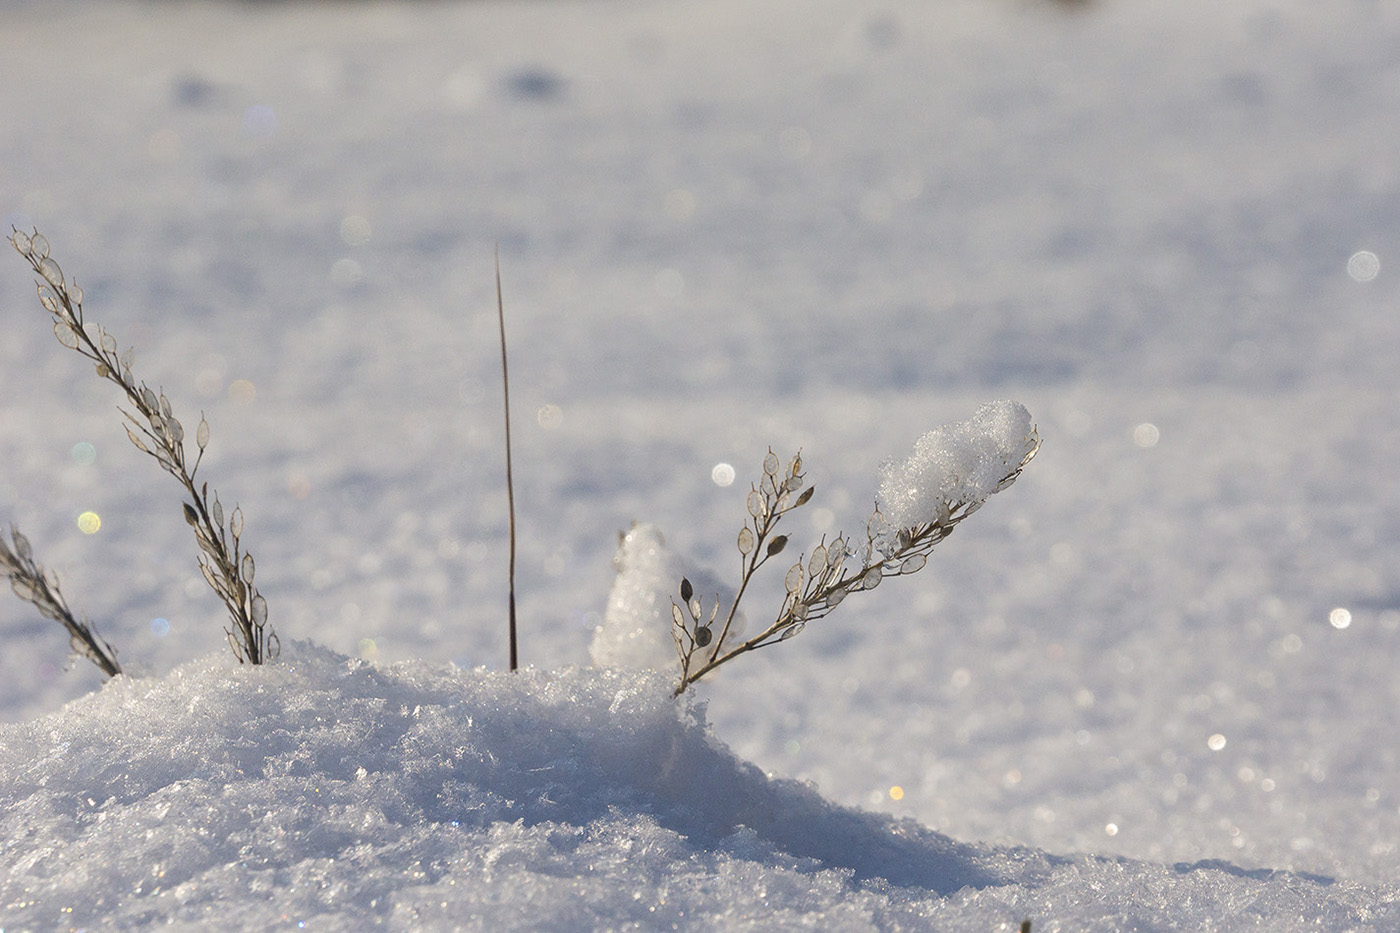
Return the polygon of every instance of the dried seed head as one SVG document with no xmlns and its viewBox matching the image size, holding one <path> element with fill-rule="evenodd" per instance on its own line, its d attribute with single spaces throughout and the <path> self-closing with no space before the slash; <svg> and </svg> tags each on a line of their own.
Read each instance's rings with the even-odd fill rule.
<svg viewBox="0 0 1400 933">
<path fill-rule="evenodd" d="M 788 593 L 795 594 L 801 589 L 804 576 L 801 562 L 799 561 L 790 568 L 785 576 L 785 587 Z"/>
<path fill-rule="evenodd" d="M 36 232 L 30 239 L 30 255 L 39 258 L 44 258 L 48 257 L 50 248 L 47 239 L 43 235 Z"/>
<path fill-rule="evenodd" d="M 755 518 L 760 518 L 764 512 L 764 497 L 755 489 L 748 494 L 747 501 L 747 508 L 751 516 Z"/>
<path fill-rule="evenodd" d="M 748 526 L 744 526 L 738 534 L 737 544 L 741 555 L 746 556 L 752 551 L 755 543 L 754 534 Z"/>
<path fill-rule="evenodd" d="M 251 620 L 255 626 L 261 628 L 266 624 L 268 613 L 266 600 L 259 594 L 254 596 L 251 602 Z"/>
<path fill-rule="evenodd" d="M 17 230 L 15 230 L 9 239 L 16 250 L 23 255 L 28 255 L 31 249 L 31 241 L 29 235 Z"/>
<path fill-rule="evenodd" d="M 816 576 L 825 571 L 827 567 L 827 550 L 823 545 L 818 545 L 813 551 L 810 557 L 808 565 L 808 574 L 811 576 Z"/>
<path fill-rule="evenodd" d="M 780 462 L 776 455 L 770 449 L 763 463 L 763 470 L 766 475 L 770 477 L 775 476 L 778 471 Z"/>
<path fill-rule="evenodd" d="M 203 451 L 209 442 L 210 432 L 210 427 L 201 412 L 201 420 L 197 429 L 196 440 L 199 450 Z"/>
<path fill-rule="evenodd" d="M 693 595 L 693 587 L 688 578 L 683 577 L 680 586 L 680 594 L 683 601 L 688 603 L 691 599 Z"/>
</svg>

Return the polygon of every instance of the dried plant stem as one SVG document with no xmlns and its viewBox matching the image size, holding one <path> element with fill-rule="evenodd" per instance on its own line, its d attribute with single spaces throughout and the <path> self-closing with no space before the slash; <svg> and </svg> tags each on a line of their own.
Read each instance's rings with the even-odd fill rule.
<svg viewBox="0 0 1400 933">
<path fill-rule="evenodd" d="M 750 651 L 780 642 L 799 634 L 808 622 L 825 617 L 851 593 L 874 589 L 884 578 L 915 573 L 925 566 L 928 554 L 962 521 L 983 506 L 985 499 L 966 502 L 943 502 L 934 520 L 905 529 L 889 529 L 877 507 L 868 521 L 865 545 L 858 552 L 842 534 L 829 543 L 824 535 L 809 557 L 805 553 L 785 572 L 785 598 L 773 622 L 756 635 L 728 648 L 727 641 L 738 606 L 752 578 L 765 563 L 785 548 L 787 535 L 769 536 L 782 516 L 810 501 L 815 487 L 804 487 L 800 452 L 789 464 L 785 474 L 780 474 L 778 457 L 770 450 L 765 460 L 763 481 L 752 489 L 747 500 L 750 519 L 738 534 L 737 544 L 741 557 L 741 583 L 717 637 L 712 637 L 712 624 L 718 613 L 718 604 L 711 608 L 708 623 L 688 578 L 681 581 L 681 605 L 673 603 L 673 635 L 681 662 L 681 678 L 673 693 L 677 696 L 714 669 Z M 998 492 L 1014 482 L 1039 449 L 1035 435 L 1024 456 L 993 489 Z M 860 553 L 860 566 L 848 568 L 847 561 Z"/>
<path fill-rule="evenodd" d="M 119 354 L 117 341 L 99 325 L 85 321 L 82 303 L 83 293 L 76 283 L 66 280 L 57 262 L 50 257 L 48 241 L 36 231 L 31 235 L 14 230 L 9 240 L 44 281 L 37 284 L 41 303 L 54 319 L 54 331 L 58 341 L 94 363 L 98 376 L 120 387 L 135 412 L 122 408 L 129 440 L 181 484 L 186 495 L 183 512 L 196 537 L 201 552 L 199 564 L 207 583 L 220 597 L 229 613 L 228 642 L 239 661 L 258 665 L 275 658 L 281 645 L 274 631 L 267 626 L 267 604 L 254 585 L 255 561 L 241 549 L 243 514 L 237 506 L 226 520 L 217 492 L 211 494 L 207 484 L 195 481 L 209 438 L 209 426 L 202 416 L 196 434 L 197 455 L 193 463 L 187 461 L 182 424 L 174 416 L 168 398 L 132 377 L 132 350 Z"/>
<path fill-rule="evenodd" d="M 71 646 L 74 652 L 89 659 L 110 678 L 122 672 L 116 657 L 116 650 L 98 634 L 94 626 L 85 619 L 75 618 L 64 600 L 57 579 L 33 559 L 30 543 L 15 526 L 11 526 L 12 548 L 0 535 L 0 572 L 7 576 L 16 595 L 34 605 L 41 615 L 62 624 L 69 633 Z"/>
<path fill-rule="evenodd" d="M 505 445 L 509 545 L 508 584 L 509 668 L 512 672 L 518 669 L 518 650 L 515 579 L 516 565 L 516 520 L 513 487 L 512 450 L 508 362 L 499 253 L 498 245 L 495 252 L 495 269 L 502 370 L 504 407 Z"/>
</svg>

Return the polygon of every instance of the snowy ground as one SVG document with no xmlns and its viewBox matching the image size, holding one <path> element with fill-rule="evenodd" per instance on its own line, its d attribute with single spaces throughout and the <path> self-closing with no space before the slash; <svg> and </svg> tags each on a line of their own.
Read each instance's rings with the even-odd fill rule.
<svg viewBox="0 0 1400 933">
<path fill-rule="evenodd" d="M 1205 3 L 774 0 L 305 4 L 29 3 L 0 1 L 0 221 L 44 231 L 95 319 L 137 350 L 136 373 L 213 426 L 206 477 L 242 508 L 289 667 L 241 672 L 221 650 L 221 611 L 199 577 L 173 484 L 126 444 L 110 389 L 55 343 L 20 257 L 0 258 L 0 522 L 14 520 L 139 677 L 100 686 L 90 666 L 63 670 L 64 637 L 13 599 L 0 605 L 0 776 L 5 832 L 0 908 L 4 929 L 175 921 L 321 926 L 627 926 L 994 929 L 1029 916 L 1039 929 L 1392 928 L 1400 924 L 1400 759 L 1386 729 L 1400 701 L 1400 496 L 1395 487 L 1400 215 L 1400 10 L 1371 0 Z M 647 519 L 693 560 L 732 580 L 745 494 L 767 449 L 802 450 L 817 494 L 793 541 L 864 523 L 881 460 L 992 398 L 1018 398 L 1036 417 L 1046 446 L 1022 478 L 936 550 L 927 570 L 852 601 L 790 643 L 736 662 L 676 715 L 647 677 L 577 672 L 608 596 L 617 531 Z M 491 253 L 501 244 L 517 426 L 524 678 L 504 678 L 505 523 Z M 756 614 L 781 592 L 776 578 L 749 599 Z"/>
</svg>

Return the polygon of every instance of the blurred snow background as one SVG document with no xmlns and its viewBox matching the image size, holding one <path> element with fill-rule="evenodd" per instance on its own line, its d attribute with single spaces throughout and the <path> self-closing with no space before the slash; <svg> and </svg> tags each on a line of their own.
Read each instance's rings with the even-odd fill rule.
<svg viewBox="0 0 1400 933">
<path fill-rule="evenodd" d="M 88 314 L 137 351 L 136 375 L 164 387 L 183 419 L 205 410 L 213 430 L 206 477 L 247 514 L 246 536 L 279 633 L 382 664 L 410 659 L 504 668 L 505 518 L 491 256 L 499 241 L 512 346 L 524 660 L 544 670 L 582 663 L 610 587 L 617 531 L 653 521 L 677 550 L 731 580 L 744 496 L 769 444 L 785 456 L 800 446 L 817 493 L 803 532 L 860 528 L 883 460 L 991 398 L 1018 398 L 1035 416 L 1046 446 L 1024 476 L 936 550 L 927 570 L 854 601 L 786 646 L 741 661 L 700 691 L 715 736 L 767 772 L 811 782 L 833 804 L 890 812 L 962 840 L 1185 864 L 1208 860 L 1334 879 L 1305 897 L 1336 928 L 1369 922 L 1327 904 L 1395 901 L 1400 761 L 1386 730 L 1400 697 L 1393 675 L 1400 631 L 1400 508 L 1394 476 L 1400 166 L 1393 158 L 1400 91 L 1400 10 L 1383 2 L 888 2 L 564 2 L 440 4 L 0 3 L 7 82 L 0 94 L 0 220 L 46 233 L 64 270 L 86 288 Z M 157 676 L 221 648 L 221 611 L 199 577 L 172 483 L 126 445 L 111 392 L 54 341 L 20 258 L 0 266 L 0 521 L 15 520 L 129 665 Z M 63 668 L 63 635 L 13 600 L 1 605 L 0 716 L 24 724 L 97 687 L 95 671 Z M 82 512 L 101 516 L 96 535 L 77 530 Z"/>
</svg>

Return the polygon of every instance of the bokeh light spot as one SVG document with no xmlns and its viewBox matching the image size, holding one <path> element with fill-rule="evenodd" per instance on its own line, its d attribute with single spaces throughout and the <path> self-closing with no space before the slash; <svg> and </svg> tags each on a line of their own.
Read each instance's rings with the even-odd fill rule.
<svg viewBox="0 0 1400 933">
<path fill-rule="evenodd" d="M 902 800 L 905 794 L 904 789 L 900 786 L 897 785 L 890 788 L 889 793 L 890 798 L 895 801 Z"/>
<path fill-rule="evenodd" d="M 711 476 L 712 481 L 718 486 L 723 487 L 729 487 L 734 481 L 736 476 L 736 472 L 734 468 L 730 463 L 717 463 L 712 469 Z"/>
<path fill-rule="evenodd" d="M 1105 827 L 1105 834 L 1111 837 L 1118 835 L 1119 829 L 1116 823 L 1109 822 Z"/>
<path fill-rule="evenodd" d="M 1343 630 L 1349 627 L 1352 621 L 1352 615 L 1349 610 L 1343 607 L 1336 607 L 1329 614 L 1329 623 L 1336 629 Z"/>
<path fill-rule="evenodd" d="M 536 420 L 540 427 L 549 430 L 557 429 L 563 422 L 563 413 L 561 407 L 552 403 L 541 406 L 537 411 Z"/>
<path fill-rule="evenodd" d="M 152 620 L 150 624 L 150 632 L 157 637 L 164 637 L 169 634 L 171 626 L 168 620 L 164 618 L 159 617 Z"/>
<path fill-rule="evenodd" d="M 96 459 L 96 449 L 94 445 L 88 442 L 80 442 L 75 444 L 71 451 L 71 458 L 75 464 L 83 466 L 91 465 Z"/>
<path fill-rule="evenodd" d="M 1143 449 L 1149 449 L 1156 446 L 1160 439 L 1160 432 L 1156 425 L 1149 423 L 1141 423 L 1133 429 L 1133 440 L 1135 445 Z"/>
<path fill-rule="evenodd" d="M 78 516 L 77 523 L 78 528 L 85 534 L 91 535 L 96 533 L 100 530 L 101 524 L 101 519 L 99 515 L 92 511 L 85 511 Z"/>
<path fill-rule="evenodd" d="M 1227 743 L 1227 739 L 1223 734 L 1215 733 L 1208 738 L 1207 743 L 1208 747 L 1213 751 L 1219 751 L 1224 749 Z"/>
<path fill-rule="evenodd" d="M 1371 251 L 1364 250 L 1354 253 L 1347 261 L 1347 273 L 1354 281 L 1362 283 L 1369 282 L 1375 279 L 1379 273 L 1380 265 L 1378 256 Z"/>
<path fill-rule="evenodd" d="M 340 237 L 346 245 L 354 247 L 365 245 L 371 238 L 371 226 L 369 221 L 361 215 L 351 215 L 344 218 L 341 222 L 339 228 Z"/>
<path fill-rule="evenodd" d="M 228 391 L 229 397 L 234 402 L 247 404 L 254 401 L 257 393 L 256 388 L 251 381 L 244 379 L 239 379 L 230 384 Z"/>
<path fill-rule="evenodd" d="M 358 644 L 358 650 L 361 657 L 366 660 L 372 660 L 378 657 L 379 651 L 376 641 L 373 638 L 361 638 Z"/>
</svg>

